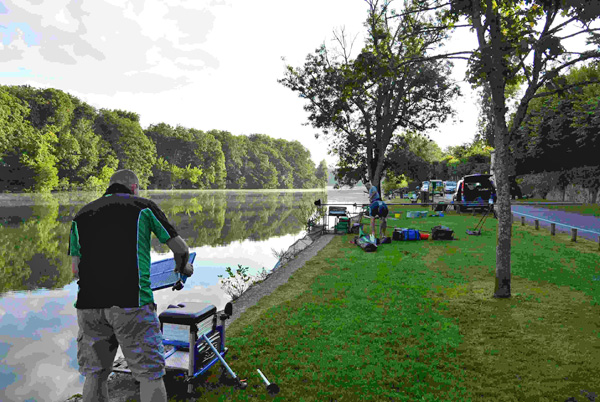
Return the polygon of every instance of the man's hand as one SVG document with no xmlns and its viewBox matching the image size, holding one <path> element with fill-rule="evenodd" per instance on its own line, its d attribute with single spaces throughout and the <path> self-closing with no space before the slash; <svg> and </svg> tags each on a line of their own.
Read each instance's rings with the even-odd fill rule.
<svg viewBox="0 0 600 402">
<path fill-rule="evenodd" d="M 190 277 L 193 275 L 194 271 L 193 265 L 189 263 L 187 263 L 182 273 L 188 277 Z M 177 273 L 181 272 L 180 271 L 178 267 L 176 266 L 174 271 Z"/>
</svg>

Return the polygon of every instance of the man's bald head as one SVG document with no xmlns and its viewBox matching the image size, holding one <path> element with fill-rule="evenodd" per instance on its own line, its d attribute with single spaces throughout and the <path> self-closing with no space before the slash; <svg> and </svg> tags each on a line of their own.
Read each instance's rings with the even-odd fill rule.
<svg viewBox="0 0 600 402">
<path fill-rule="evenodd" d="M 124 170 L 119 170 L 114 173 L 111 178 L 109 184 L 110 185 L 117 183 L 121 184 L 132 190 L 133 193 L 137 195 L 139 188 L 139 181 L 137 175 L 133 171 L 126 169 L 122 169 Z"/>
</svg>

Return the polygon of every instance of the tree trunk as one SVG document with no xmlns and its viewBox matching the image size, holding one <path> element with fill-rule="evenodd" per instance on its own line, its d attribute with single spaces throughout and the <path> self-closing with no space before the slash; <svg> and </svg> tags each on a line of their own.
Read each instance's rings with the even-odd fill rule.
<svg viewBox="0 0 600 402">
<path fill-rule="evenodd" d="M 507 142 L 508 132 L 504 115 L 504 110 L 503 105 L 496 108 L 497 112 L 495 116 L 495 162 L 494 171 L 496 180 L 498 198 L 495 206 L 498 218 L 496 262 L 496 272 L 494 297 L 501 298 L 506 298 L 511 297 L 511 232 L 512 228 L 509 174 L 511 156 L 508 149 Z"/>
</svg>

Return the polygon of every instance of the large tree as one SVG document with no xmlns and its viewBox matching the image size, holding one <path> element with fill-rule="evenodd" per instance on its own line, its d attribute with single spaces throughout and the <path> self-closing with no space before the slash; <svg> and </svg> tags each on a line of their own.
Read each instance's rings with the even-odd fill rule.
<svg viewBox="0 0 600 402">
<path fill-rule="evenodd" d="M 388 155 L 389 148 L 396 142 L 401 142 L 399 135 L 403 129 L 423 132 L 433 128 L 453 113 L 449 102 L 460 91 L 449 79 L 451 65 L 449 61 L 429 60 L 424 59 L 445 37 L 444 32 L 432 29 L 433 21 L 415 10 L 419 1 L 405 3 L 405 8 L 414 11 L 401 17 L 391 8 L 391 1 L 367 0 L 369 10 L 366 22 L 368 37 L 360 53 L 355 57 L 343 31 L 335 35 L 340 48 L 331 50 L 323 45 L 313 54 L 309 54 L 303 67 L 299 68 L 288 66 L 285 76 L 279 82 L 296 92 L 308 102 L 304 109 L 309 112 L 309 124 L 322 131 L 316 136 L 322 135 L 329 140 L 330 152 L 339 157 L 337 177 L 340 184 L 354 185 L 360 180 L 368 180 L 378 184 L 391 161 Z"/>
<path fill-rule="evenodd" d="M 40 125 L 38 129 L 32 125 L 28 98 L 34 98 L 35 94 L 30 87 L 0 87 L 0 191 L 21 191 L 25 190 L 34 191 L 50 191 L 58 185 L 58 170 L 56 166 L 57 159 L 54 154 L 55 146 L 58 141 L 55 131 L 54 126 Z"/>
<path fill-rule="evenodd" d="M 118 169 L 130 169 L 136 172 L 139 178 L 141 187 L 146 187 L 152 174 L 151 170 L 156 161 L 156 147 L 152 141 L 144 134 L 139 122 L 139 115 L 134 113 L 120 110 L 111 110 L 101 109 L 99 114 L 95 120 L 94 131 L 100 135 L 106 142 L 108 142 L 114 151 L 118 160 Z"/>
<path fill-rule="evenodd" d="M 560 75 L 576 64 L 600 56 L 598 48 L 585 51 L 566 49 L 567 43 L 565 39 L 587 34 L 591 43 L 599 44 L 598 30 L 591 27 L 591 23 L 597 20 L 600 10 L 595 0 L 563 0 L 559 1 L 539 0 L 452 0 L 448 3 L 441 0 L 421 2 L 422 6 L 429 9 L 450 4 L 451 8 L 443 21 L 451 25 L 457 23 L 464 16 L 478 40 L 478 48 L 471 57 L 468 74 L 472 83 L 478 85 L 488 85 L 493 119 L 493 142 L 495 149 L 495 162 L 494 171 L 498 192 L 497 212 L 499 218 L 497 240 L 495 297 L 511 297 L 511 217 L 509 171 L 513 159 L 509 149 L 510 139 L 523 124 L 529 103 L 532 99 L 575 88 L 585 83 L 568 84 Z M 507 121 L 507 88 L 520 83 L 524 92 L 518 96 L 514 117 L 510 126 Z M 548 91 L 537 91 L 548 83 L 556 89 Z"/>
<path fill-rule="evenodd" d="M 264 134 L 253 134 L 249 136 L 250 141 L 257 146 L 268 159 L 270 164 L 274 167 L 277 173 L 277 183 L 276 188 L 286 188 L 288 189 L 293 187 L 293 168 L 287 160 L 287 155 L 281 152 L 283 140 L 276 140 Z"/>
<path fill-rule="evenodd" d="M 266 144 L 260 141 L 254 141 L 246 136 L 240 136 L 246 150 L 246 157 L 244 161 L 244 165 L 243 170 L 245 178 L 245 188 L 254 189 L 275 189 L 278 185 L 278 173 L 276 167 L 269 158 L 270 150 Z"/>
<path fill-rule="evenodd" d="M 299 142 L 297 141 L 287 141 L 279 139 L 274 141 L 282 156 L 283 154 L 290 165 L 292 169 L 293 181 L 292 187 L 300 189 L 312 188 L 315 187 L 315 166 L 311 159 L 310 151 Z"/>
<path fill-rule="evenodd" d="M 316 170 L 315 175 L 315 176 L 317 180 L 317 185 L 320 187 L 324 187 L 327 185 L 328 173 L 328 169 L 327 164 L 325 160 L 322 160 Z"/>
<path fill-rule="evenodd" d="M 203 188 L 225 188 L 226 174 L 225 156 L 221 148 L 221 143 L 212 135 L 196 129 L 188 129 L 192 140 L 196 146 L 194 151 L 198 159 L 198 167 L 203 169 L 203 174 L 200 182 Z"/>
<path fill-rule="evenodd" d="M 245 177 L 243 172 L 244 162 L 246 155 L 246 149 L 244 146 L 245 142 L 238 136 L 236 136 L 227 131 L 219 130 L 211 130 L 207 132 L 220 142 L 225 161 L 226 171 L 225 183 L 227 188 L 235 189 L 245 188 Z"/>
</svg>

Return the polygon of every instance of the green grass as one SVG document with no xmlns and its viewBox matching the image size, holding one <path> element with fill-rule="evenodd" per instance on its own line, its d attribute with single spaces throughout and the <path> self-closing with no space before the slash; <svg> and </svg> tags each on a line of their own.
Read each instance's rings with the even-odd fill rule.
<svg viewBox="0 0 600 402">
<path fill-rule="evenodd" d="M 556 205 L 557 206 L 551 205 L 547 205 L 541 206 L 544 208 L 561 210 L 567 212 L 572 212 L 584 215 L 588 215 L 593 216 L 600 217 L 600 205 L 596 204 L 586 204 L 582 205 L 562 205 L 564 206 Z"/>
<path fill-rule="evenodd" d="M 481 236 L 467 236 L 465 230 L 476 225 L 480 217 L 449 214 L 442 218 L 404 219 L 401 225 L 428 231 L 438 223 L 455 229 L 455 241 L 394 242 L 380 247 L 376 253 L 366 253 L 351 243 L 352 235 L 337 236 L 285 284 L 245 312 L 228 330 L 228 363 L 241 378 L 248 378 L 249 387 L 243 391 L 218 383 L 216 369 L 198 389 L 200 400 L 360 401 L 562 401 L 572 396 L 582 400 L 583 391 L 600 393 L 598 374 L 600 370 L 600 295 L 598 291 L 600 276 L 600 259 L 596 244 L 588 241 L 570 242 L 568 235 L 554 235 L 525 226 L 513 225 L 512 280 L 512 298 L 493 299 L 496 220 L 488 218 Z M 255 368 L 260 368 L 271 381 L 279 384 L 282 392 L 274 399 L 267 394 Z"/>
<path fill-rule="evenodd" d="M 567 212 L 572 212 L 584 215 L 588 215 L 593 216 L 600 217 L 600 204 L 584 204 L 582 205 L 540 205 L 539 207 L 543 208 L 561 210 Z M 527 203 L 528 202 L 546 202 L 551 203 L 560 201 L 552 201 L 544 199 L 529 199 L 525 200 L 517 200 L 517 202 Z"/>
</svg>

